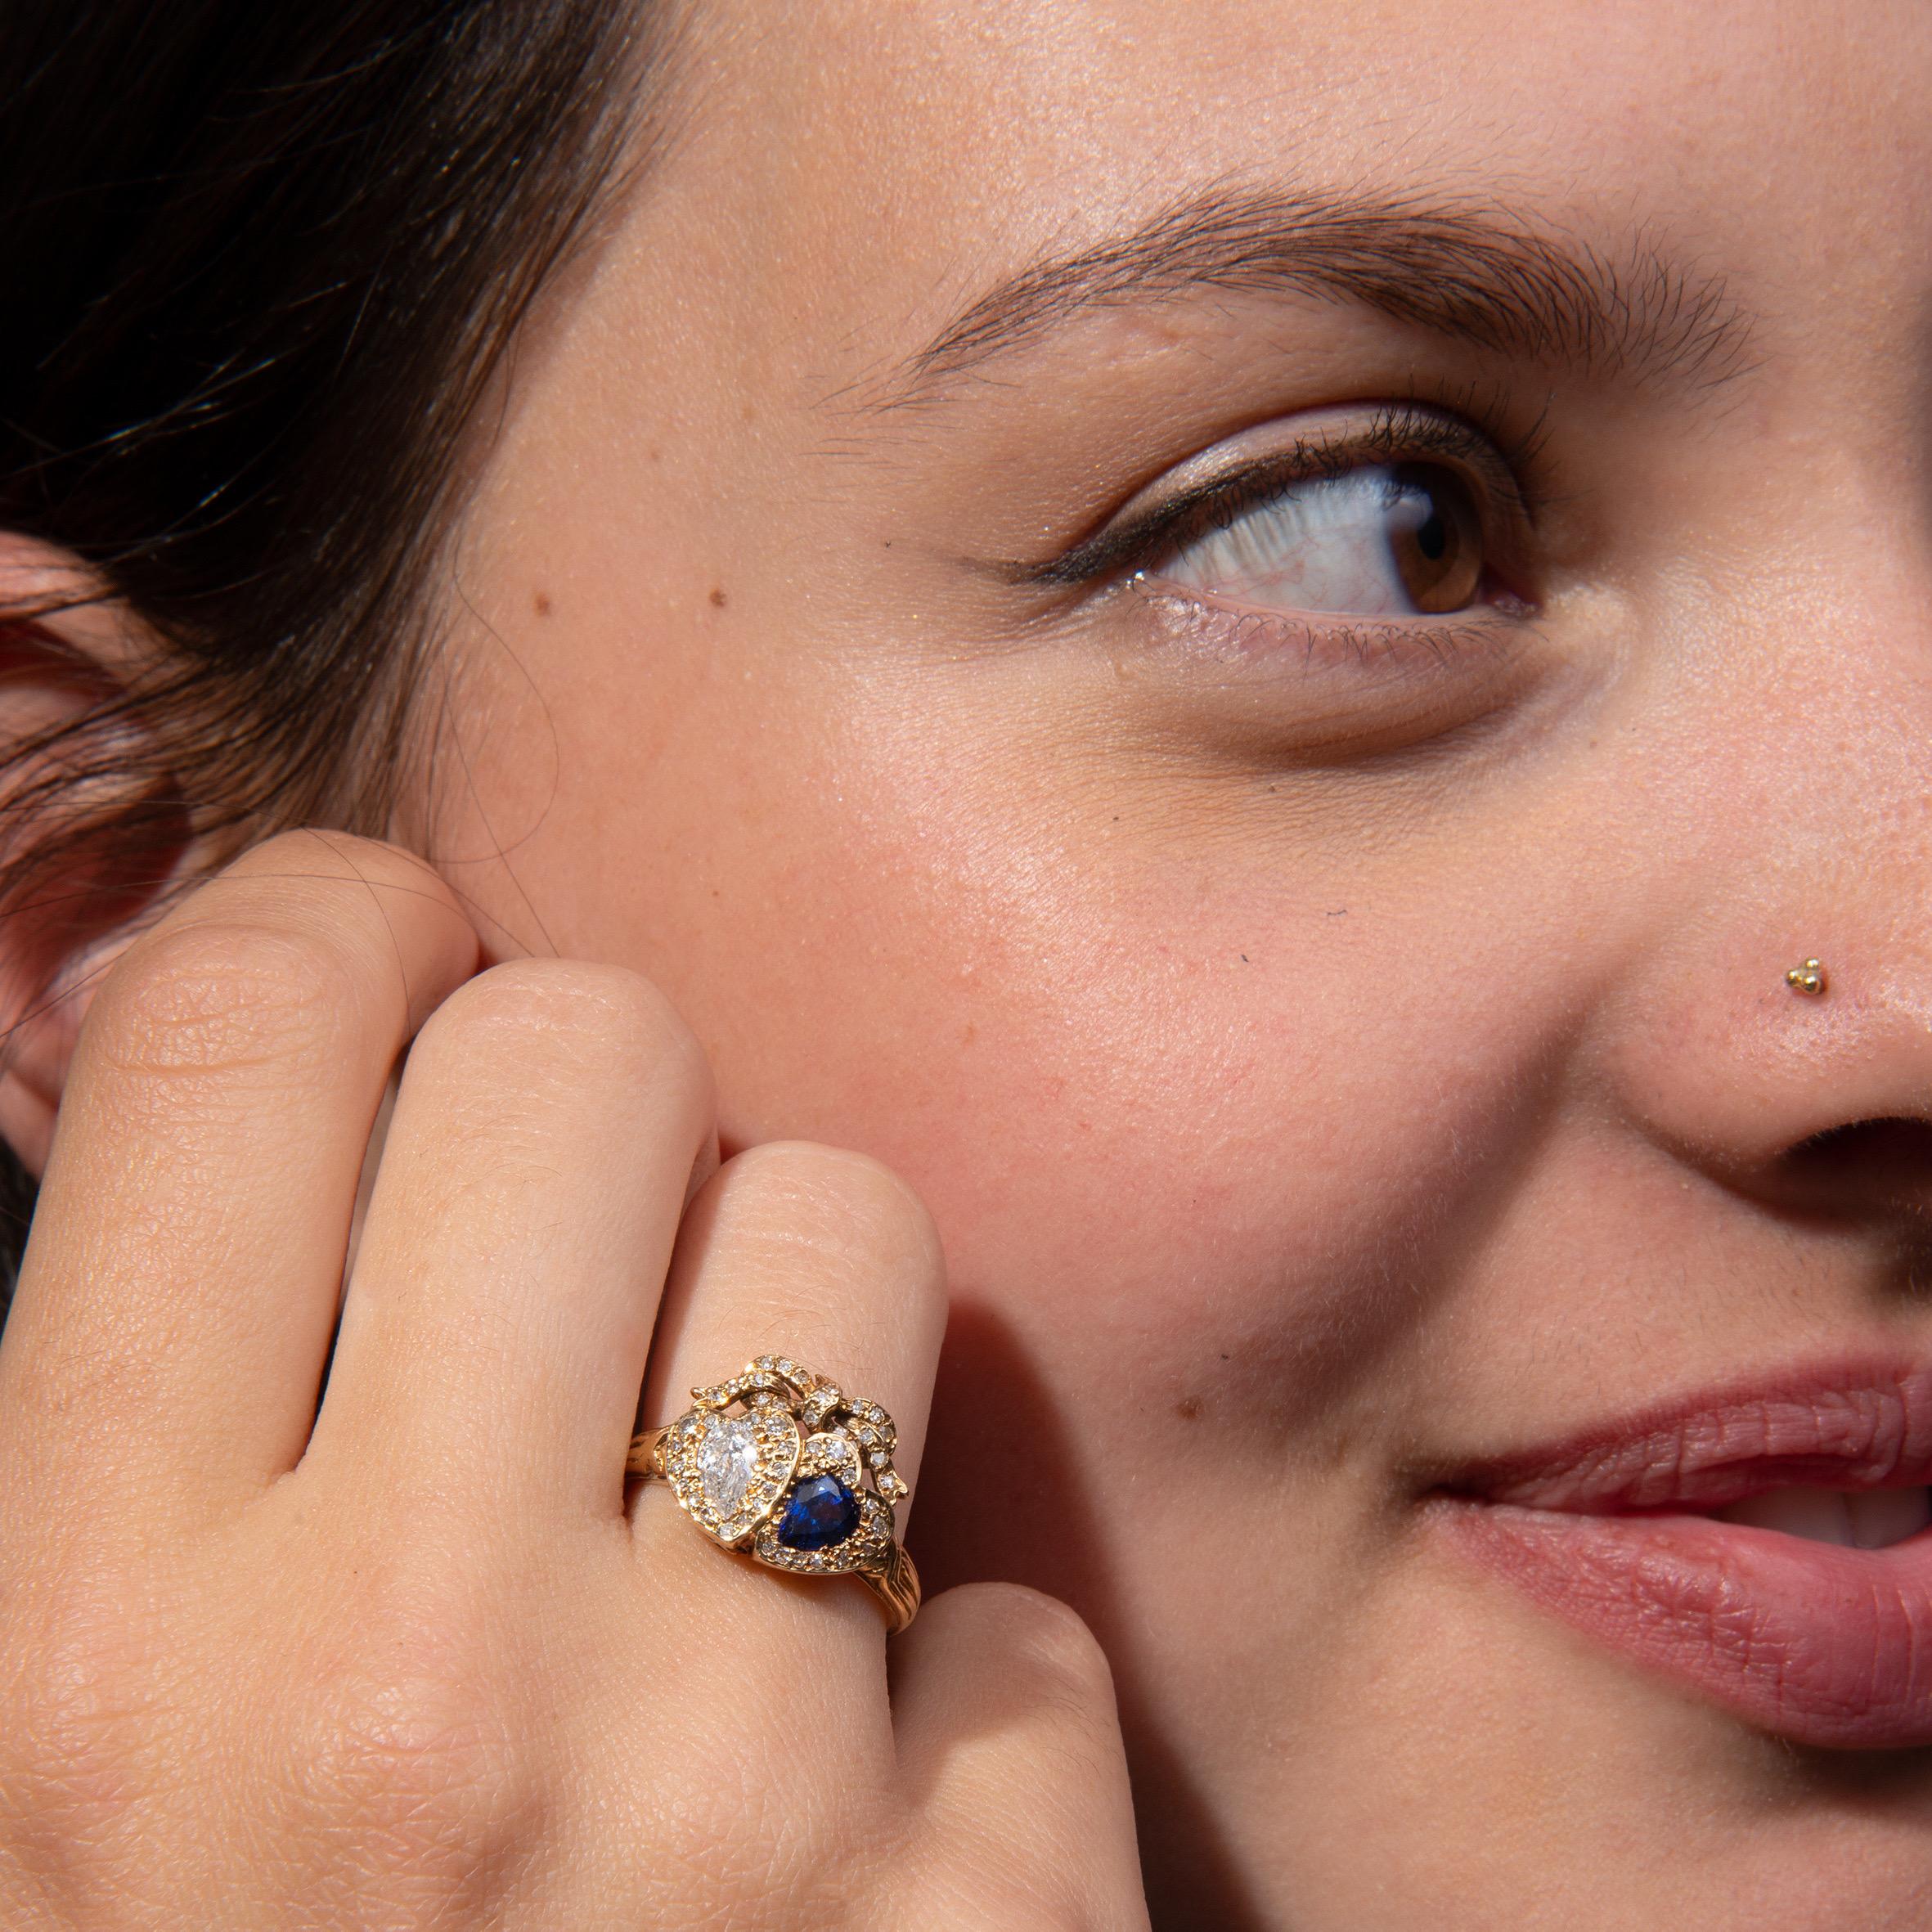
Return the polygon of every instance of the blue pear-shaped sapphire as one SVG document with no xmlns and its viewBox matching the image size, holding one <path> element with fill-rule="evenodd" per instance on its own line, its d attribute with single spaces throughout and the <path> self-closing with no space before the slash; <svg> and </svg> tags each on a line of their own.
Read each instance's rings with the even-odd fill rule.
<svg viewBox="0 0 1932 1932">
<path fill-rule="evenodd" d="M 776 1530 L 778 1543 L 789 1548 L 806 1552 L 821 1550 L 845 1540 L 860 1525 L 861 1507 L 854 1493 L 834 1476 L 823 1473 L 800 1481 L 793 1492 Z"/>
</svg>

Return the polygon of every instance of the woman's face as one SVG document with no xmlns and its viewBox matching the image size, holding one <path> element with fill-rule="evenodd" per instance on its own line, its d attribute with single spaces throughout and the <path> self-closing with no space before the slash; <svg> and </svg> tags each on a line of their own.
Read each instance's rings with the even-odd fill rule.
<svg viewBox="0 0 1932 1932">
<path fill-rule="evenodd" d="M 492 920 L 498 954 L 555 950 L 636 964 L 671 991 L 714 1056 L 728 1145 L 799 1135 L 868 1149 L 923 1190 L 947 1242 L 955 1310 L 914 1539 L 933 1584 L 1000 1575 L 1063 1595 L 1099 1630 L 1117 1667 L 1157 1916 L 1226 1927 L 1903 1926 L 1932 1889 L 1928 1743 L 1925 1558 L 1828 1549 L 1818 1537 L 1889 1542 L 1923 1521 L 1926 1453 L 1932 1332 L 1922 1269 L 1932 1149 L 1932 29 L 1921 5 L 1418 3 L 923 3 L 703 9 L 658 160 L 604 251 L 528 339 L 454 564 L 453 712 L 433 851 Z M 1813 955 L 1830 977 L 1822 998 L 1786 983 Z"/>
</svg>

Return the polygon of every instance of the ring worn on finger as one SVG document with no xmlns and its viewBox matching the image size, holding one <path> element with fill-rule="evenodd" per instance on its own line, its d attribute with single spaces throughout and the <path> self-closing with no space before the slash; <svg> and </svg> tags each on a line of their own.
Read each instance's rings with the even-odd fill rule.
<svg viewBox="0 0 1932 1932">
<path fill-rule="evenodd" d="M 905 1629 L 919 1609 L 921 1588 L 912 1561 L 896 1540 L 892 1507 L 909 1490 L 892 1467 L 896 1430 L 887 1413 L 786 1358 L 763 1355 L 726 1383 L 693 1390 L 694 1408 L 682 1417 L 634 1437 L 626 1466 L 630 1475 L 667 1481 L 687 1514 L 718 1544 L 772 1568 L 804 1576 L 856 1575 L 878 1597 L 892 1633 Z"/>
</svg>

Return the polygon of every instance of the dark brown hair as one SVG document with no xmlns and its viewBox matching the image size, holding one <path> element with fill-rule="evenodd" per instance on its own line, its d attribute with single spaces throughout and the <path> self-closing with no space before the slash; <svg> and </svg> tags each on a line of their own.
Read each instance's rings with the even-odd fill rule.
<svg viewBox="0 0 1932 1932">
<path fill-rule="evenodd" d="M 240 0 L 7 0 L 0 17 L 0 524 L 78 558 L 101 598 L 121 600 L 158 647 L 152 667 L 97 690 L 81 716 L 5 751 L 16 782 L 0 790 L 0 914 L 56 936 L 99 928 L 101 897 L 150 898 L 191 831 L 213 853 L 293 823 L 381 833 L 408 765 L 411 685 L 430 638 L 431 569 L 450 519 L 466 428 L 521 319 L 618 182 L 644 82 L 663 65 L 662 26 L 650 0 L 342 0 L 321 7 Z M 11 1283 L 32 1192 L 10 1157 L 0 1181 L 0 1280 Z M 0 611 L 19 642 L 51 611 Z"/>
</svg>

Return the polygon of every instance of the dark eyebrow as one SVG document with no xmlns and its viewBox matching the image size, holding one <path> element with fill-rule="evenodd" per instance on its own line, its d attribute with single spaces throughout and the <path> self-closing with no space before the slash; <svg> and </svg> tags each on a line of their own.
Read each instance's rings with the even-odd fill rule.
<svg viewBox="0 0 1932 1932">
<path fill-rule="evenodd" d="M 1349 302 L 1486 349 L 1606 373 L 1668 379 L 1690 389 L 1714 386 L 1744 366 L 1750 325 L 1717 276 L 1672 260 L 1641 231 L 1615 258 L 1550 225 L 1495 205 L 1389 197 L 1332 196 L 1215 188 L 1170 205 L 1133 231 L 1077 252 L 1039 260 L 976 298 L 901 366 L 883 406 L 923 400 L 949 380 L 1038 342 L 1082 312 L 1097 308 L 1157 304 L 1206 291 L 1296 293 Z"/>
</svg>

